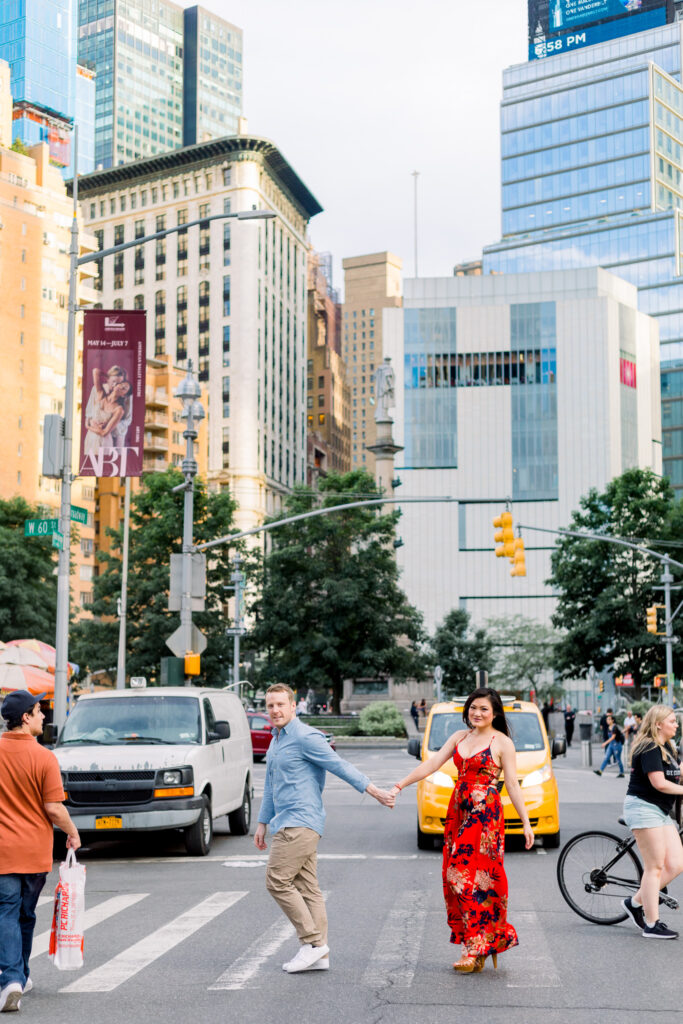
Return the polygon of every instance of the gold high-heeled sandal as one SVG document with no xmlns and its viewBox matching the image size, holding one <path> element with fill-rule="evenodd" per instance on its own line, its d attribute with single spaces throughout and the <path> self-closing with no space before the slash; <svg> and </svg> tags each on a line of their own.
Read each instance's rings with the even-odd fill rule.
<svg viewBox="0 0 683 1024">
<path fill-rule="evenodd" d="M 479 972 L 484 969 L 485 964 L 486 956 L 481 955 L 476 958 L 477 962 L 477 966 L 474 968 L 475 972 Z M 497 953 L 490 953 L 494 969 L 497 969 L 497 961 L 498 963 Z"/>
<path fill-rule="evenodd" d="M 467 956 L 461 957 L 461 960 L 453 964 L 453 969 L 459 973 L 479 973 L 483 968 L 485 957 L 473 955 Z"/>
</svg>

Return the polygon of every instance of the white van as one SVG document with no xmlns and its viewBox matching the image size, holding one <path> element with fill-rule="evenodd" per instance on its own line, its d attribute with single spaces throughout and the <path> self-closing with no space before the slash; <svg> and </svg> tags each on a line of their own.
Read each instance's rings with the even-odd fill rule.
<svg viewBox="0 0 683 1024">
<path fill-rule="evenodd" d="M 156 687 L 83 694 L 70 714 L 54 748 L 61 769 L 67 809 L 83 837 L 112 839 L 130 832 L 171 829 L 182 829 L 187 852 L 200 857 L 209 853 L 215 819 L 227 813 L 231 833 L 245 836 L 250 829 L 253 761 L 249 726 L 243 706 L 235 694 L 225 690 L 182 687 Z"/>
</svg>

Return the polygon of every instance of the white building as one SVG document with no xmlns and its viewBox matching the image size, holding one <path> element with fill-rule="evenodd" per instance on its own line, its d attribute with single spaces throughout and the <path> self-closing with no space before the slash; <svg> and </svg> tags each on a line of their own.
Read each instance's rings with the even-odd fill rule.
<svg viewBox="0 0 683 1024">
<path fill-rule="evenodd" d="M 276 212 L 274 221 L 213 220 L 101 260 L 100 278 L 102 307 L 148 310 L 148 356 L 168 355 L 182 367 L 189 358 L 198 370 L 208 422 L 208 485 L 228 488 L 239 504 L 236 525 L 248 529 L 279 508 L 281 499 L 294 484 L 305 482 L 306 440 L 306 224 L 322 208 L 271 141 L 247 135 L 233 135 L 79 177 L 79 195 L 87 227 L 97 235 L 103 249 L 176 226 L 225 213 L 265 209 Z"/>
<path fill-rule="evenodd" d="M 391 356 L 396 375 L 395 441 L 405 447 L 396 457 L 396 474 L 403 481 L 398 496 L 453 496 L 457 504 L 405 504 L 398 531 L 404 543 L 398 554 L 405 593 L 422 612 L 431 631 L 453 607 L 466 608 L 475 623 L 515 613 L 547 623 L 555 605 L 547 580 L 555 535 L 525 530 L 527 577 L 511 578 L 508 560 L 495 558 L 493 521 L 510 499 L 515 522 L 554 530 L 569 524 L 572 511 L 591 487 L 601 490 L 613 478 L 632 466 L 648 467 L 661 474 L 659 342 L 657 322 L 637 311 L 637 288 L 599 268 L 534 274 L 406 280 L 403 309 L 384 311 L 384 353 Z"/>
</svg>

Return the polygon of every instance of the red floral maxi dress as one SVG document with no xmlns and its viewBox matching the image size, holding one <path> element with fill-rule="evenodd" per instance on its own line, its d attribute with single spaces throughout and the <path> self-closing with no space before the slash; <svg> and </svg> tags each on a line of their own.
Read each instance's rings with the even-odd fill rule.
<svg viewBox="0 0 683 1024">
<path fill-rule="evenodd" d="M 496 784 L 500 769 L 493 759 L 490 748 L 463 759 L 456 747 L 453 760 L 459 773 L 446 816 L 443 855 L 443 885 L 448 923 L 451 929 L 451 942 L 464 945 L 467 955 L 485 955 L 504 951 L 518 944 L 517 932 L 507 921 L 508 885 L 503 865 L 504 837 L 503 808 Z"/>
</svg>

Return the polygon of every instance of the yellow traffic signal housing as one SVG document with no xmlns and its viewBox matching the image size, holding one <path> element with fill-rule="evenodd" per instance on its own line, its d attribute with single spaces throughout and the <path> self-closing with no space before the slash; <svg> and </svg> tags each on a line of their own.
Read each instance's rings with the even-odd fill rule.
<svg viewBox="0 0 683 1024">
<path fill-rule="evenodd" d="M 495 548 L 496 557 L 506 557 L 512 560 L 514 556 L 514 535 L 513 518 L 511 513 L 506 511 L 492 521 L 495 528 L 499 531 L 494 535 L 494 541 L 502 546 Z"/>
<path fill-rule="evenodd" d="M 514 577 L 526 577 L 525 551 L 524 540 L 520 537 L 514 538 L 514 544 L 513 567 L 510 574 Z"/>
<path fill-rule="evenodd" d="M 186 652 L 184 663 L 184 669 L 185 675 L 192 676 L 196 676 L 200 675 L 200 654 L 193 652 Z"/>
<path fill-rule="evenodd" d="M 646 625 L 647 631 L 656 635 L 665 635 L 662 633 L 658 632 L 657 612 L 659 608 L 664 608 L 664 605 L 652 605 L 646 609 Z"/>
<path fill-rule="evenodd" d="M 599 692 L 602 693 L 604 692 L 604 681 L 600 678 L 598 685 Z"/>
</svg>

